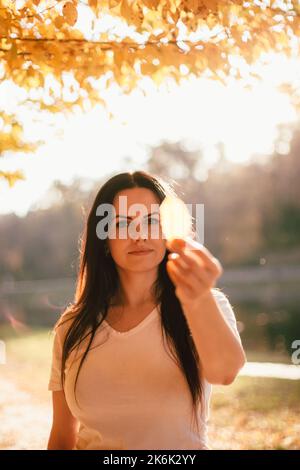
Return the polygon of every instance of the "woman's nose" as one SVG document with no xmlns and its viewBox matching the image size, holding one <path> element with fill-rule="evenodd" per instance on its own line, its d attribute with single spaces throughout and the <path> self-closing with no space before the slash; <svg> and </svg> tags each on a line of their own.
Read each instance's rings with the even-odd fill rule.
<svg viewBox="0 0 300 470">
<path fill-rule="evenodd" d="M 140 224 L 130 224 L 129 230 L 129 234 L 130 238 L 135 239 L 147 239 L 148 237 L 147 227 L 146 227 L 142 224 L 138 223 Z"/>
</svg>

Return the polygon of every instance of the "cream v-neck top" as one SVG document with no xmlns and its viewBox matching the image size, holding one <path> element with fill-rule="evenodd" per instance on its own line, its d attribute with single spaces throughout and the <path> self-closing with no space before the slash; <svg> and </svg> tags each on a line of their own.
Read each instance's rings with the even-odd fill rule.
<svg viewBox="0 0 300 470">
<path fill-rule="evenodd" d="M 71 352 L 66 364 L 65 398 L 72 414 L 79 420 L 80 425 L 74 450 L 87 449 L 144 449 L 148 450 L 163 449 L 210 449 L 207 438 L 207 425 L 209 417 L 209 403 L 213 386 L 203 378 L 204 407 L 198 409 L 197 415 L 200 425 L 198 430 L 192 417 L 192 403 L 190 391 L 184 374 L 166 349 L 166 344 L 161 331 L 160 310 L 158 305 L 145 319 L 129 331 L 119 332 L 112 328 L 105 320 L 97 330 L 90 349 L 79 373 L 76 390 L 77 403 L 74 396 L 74 384 L 79 363 L 88 341 L 89 337 L 75 350 Z M 60 377 L 62 346 L 65 334 L 70 325 L 70 320 L 55 329 L 53 345 L 51 369 L 48 390 L 57 391 L 62 389 Z M 217 302 L 226 320 L 240 340 L 233 309 L 224 293 L 217 290 L 213 290 Z"/>
</svg>

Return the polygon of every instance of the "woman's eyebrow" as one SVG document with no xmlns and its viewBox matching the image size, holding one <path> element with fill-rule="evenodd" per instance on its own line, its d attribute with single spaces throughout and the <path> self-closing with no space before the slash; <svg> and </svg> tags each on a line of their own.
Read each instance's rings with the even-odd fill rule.
<svg viewBox="0 0 300 470">
<path fill-rule="evenodd" d="M 133 219 L 133 217 L 129 216 L 128 216 L 117 214 L 116 217 L 129 219 Z M 154 212 L 149 214 L 145 216 L 144 217 L 144 218 L 148 218 L 153 215 L 155 214 L 159 214 L 159 212 Z"/>
</svg>

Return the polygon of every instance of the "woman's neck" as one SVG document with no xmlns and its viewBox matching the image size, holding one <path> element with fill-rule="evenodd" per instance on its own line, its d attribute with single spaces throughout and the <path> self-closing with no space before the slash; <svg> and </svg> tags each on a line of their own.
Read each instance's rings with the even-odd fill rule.
<svg viewBox="0 0 300 470">
<path fill-rule="evenodd" d="M 119 288 L 113 299 L 113 305 L 119 306 L 123 306 L 128 309 L 133 309 L 140 308 L 147 305 L 156 305 L 156 299 L 153 291 L 153 287 L 156 280 L 157 274 L 155 271 L 151 272 L 135 272 L 121 271 L 119 274 Z"/>
</svg>

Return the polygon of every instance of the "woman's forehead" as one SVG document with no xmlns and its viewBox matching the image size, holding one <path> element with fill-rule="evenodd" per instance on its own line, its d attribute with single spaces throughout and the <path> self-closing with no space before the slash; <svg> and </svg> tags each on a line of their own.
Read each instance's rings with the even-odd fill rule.
<svg viewBox="0 0 300 470">
<path fill-rule="evenodd" d="M 156 195 L 150 190 L 146 188 L 133 188 L 131 189 L 122 191 L 117 194 L 114 199 L 113 204 L 117 214 L 130 215 L 130 210 L 132 216 L 136 209 L 136 211 L 140 210 L 138 206 L 143 210 L 144 210 L 148 213 L 159 210 L 160 201 Z"/>
</svg>

